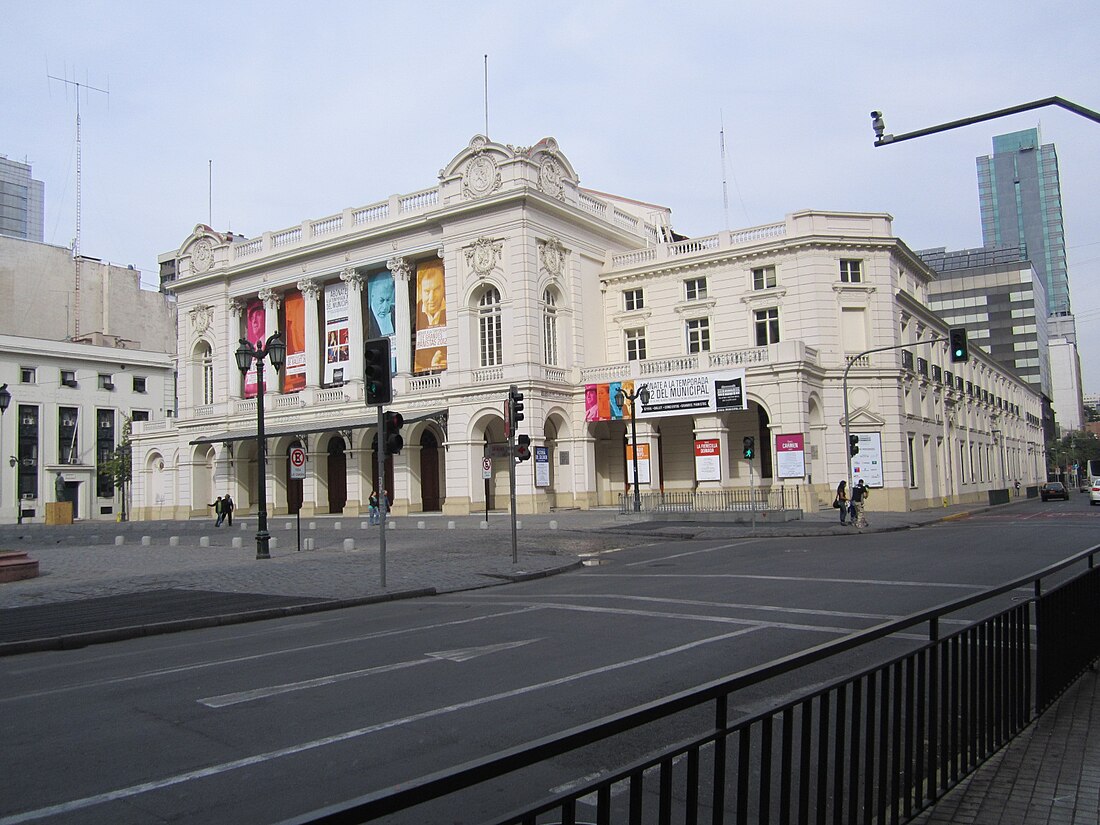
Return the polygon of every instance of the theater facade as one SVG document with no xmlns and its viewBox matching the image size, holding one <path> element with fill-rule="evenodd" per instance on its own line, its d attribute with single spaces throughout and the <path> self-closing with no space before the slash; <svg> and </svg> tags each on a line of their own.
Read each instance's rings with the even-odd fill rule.
<svg viewBox="0 0 1100 825">
<path fill-rule="evenodd" d="M 988 499 L 990 491 L 1037 483 L 1044 475 L 1040 396 L 1015 374 L 977 349 L 966 363 L 952 363 L 946 348 L 947 327 L 926 305 L 932 271 L 896 236 L 889 214 L 802 211 L 767 225 L 689 238 L 674 233 L 668 208 L 581 187 L 574 166 L 552 137 L 522 148 L 475 137 L 441 171 L 431 187 L 246 239 L 198 224 L 177 250 L 161 257 L 179 308 L 177 417 L 134 425 L 133 518 L 184 518 L 205 515 L 215 496 L 231 493 L 242 515 L 255 510 L 257 482 L 256 405 L 262 398 L 266 423 L 268 508 L 273 513 L 360 515 L 375 487 L 391 491 L 394 514 L 461 514 L 507 508 L 509 487 L 504 408 L 511 384 L 526 395 L 521 430 L 531 436 L 533 459 L 517 466 L 517 509 L 524 513 L 615 506 L 633 489 L 635 434 L 641 492 L 786 489 L 804 511 L 828 505 L 837 482 L 849 474 L 847 435 L 855 435 L 861 448 L 850 470 L 877 489 L 876 509 L 906 510 Z M 377 480 L 376 409 L 365 404 L 363 341 L 384 336 L 392 341 L 394 397 L 388 408 L 404 416 L 404 449 L 385 460 L 384 480 Z M 241 375 L 234 356 L 240 338 L 261 342 L 277 330 L 287 342 L 286 366 L 279 374 L 266 367 L 262 394 L 254 371 Z M 291 479 L 290 452 L 299 447 L 307 453 L 305 479 Z"/>
</svg>

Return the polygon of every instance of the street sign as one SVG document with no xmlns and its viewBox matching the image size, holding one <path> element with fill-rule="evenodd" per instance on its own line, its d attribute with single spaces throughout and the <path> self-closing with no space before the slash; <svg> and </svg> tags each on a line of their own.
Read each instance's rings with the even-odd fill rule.
<svg viewBox="0 0 1100 825">
<path fill-rule="evenodd" d="M 503 459 L 511 457 L 510 445 L 507 443 L 487 443 L 484 449 L 484 457 L 491 459 Z"/>
<path fill-rule="evenodd" d="M 290 463 L 290 479 L 300 480 L 305 478 L 305 471 L 306 455 L 305 450 L 299 447 L 294 447 L 290 449 L 289 457 Z"/>
<path fill-rule="evenodd" d="M 488 480 L 492 478 L 492 458 L 488 457 L 483 457 L 482 463 L 483 479 Z"/>
</svg>

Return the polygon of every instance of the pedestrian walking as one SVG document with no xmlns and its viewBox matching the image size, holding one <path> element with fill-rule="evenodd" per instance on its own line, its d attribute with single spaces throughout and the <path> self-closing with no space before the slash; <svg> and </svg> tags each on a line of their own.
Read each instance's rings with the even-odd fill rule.
<svg viewBox="0 0 1100 825">
<path fill-rule="evenodd" d="M 224 504 L 222 496 L 218 496 L 215 502 L 208 506 L 213 507 L 216 517 L 215 527 L 221 527 L 224 517 Z"/>
<path fill-rule="evenodd" d="M 836 496 L 833 503 L 833 507 L 839 510 L 839 517 L 841 526 L 847 523 L 847 518 L 849 503 L 849 499 L 846 480 L 842 480 L 838 485 L 836 491 Z"/>
<path fill-rule="evenodd" d="M 376 525 L 380 523 L 379 504 L 379 498 L 377 490 L 372 490 L 369 496 L 368 501 L 369 525 Z"/>
<path fill-rule="evenodd" d="M 228 526 L 232 528 L 233 520 L 233 512 L 235 508 L 234 502 L 229 494 L 226 494 L 223 500 L 223 512 L 228 522 Z"/>
<path fill-rule="evenodd" d="M 1021 485 L 1019 480 L 1017 478 L 1014 483 L 1015 495 L 1018 497 L 1020 494 L 1020 489 Z"/>
<path fill-rule="evenodd" d="M 865 517 L 865 511 L 866 503 L 869 497 L 869 490 L 866 485 L 864 480 L 860 479 L 857 485 L 853 488 L 851 496 L 853 511 L 853 524 L 859 530 L 869 525 Z"/>
</svg>

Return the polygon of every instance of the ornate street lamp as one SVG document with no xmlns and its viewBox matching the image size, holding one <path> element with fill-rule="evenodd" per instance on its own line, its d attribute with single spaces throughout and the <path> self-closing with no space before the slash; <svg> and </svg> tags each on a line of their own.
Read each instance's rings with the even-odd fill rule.
<svg viewBox="0 0 1100 825">
<path fill-rule="evenodd" d="M 625 400 L 630 402 L 631 416 L 630 415 L 633 471 L 633 509 L 636 513 L 641 511 L 639 480 L 638 449 L 636 431 L 636 417 L 637 409 L 634 401 L 639 400 L 642 405 L 649 405 L 650 395 L 647 385 L 643 385 L 634 392 L 628 392 L 619 387 L 616 391 L 616 400 L 619 407 L 623 408 Z"/>
<path fill-rule="evenodd" d="M 267 358 L 278 373 L 285 364 L 286 352 L 286 345 L 279 332 L 275 332 L 267 340 L 262 349 L 244 338 L 240 338 L 240 345 L 235 352 L 236 363 L 243 376 L 255 360 L 257 371 L 257 410 L 258 512 L 258 530 L 256 536 L 257 550 L 256 559 L 270 559 L 269 545 L 270 535 L 267 528 L 266 475 L 266 454 L 264 416 L 264 359 Z"/>
</svg>

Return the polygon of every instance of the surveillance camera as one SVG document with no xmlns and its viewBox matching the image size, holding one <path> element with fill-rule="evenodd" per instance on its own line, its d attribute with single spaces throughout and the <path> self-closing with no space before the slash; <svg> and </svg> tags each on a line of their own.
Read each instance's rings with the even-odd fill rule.
<svg viewBox="0 0 1100 825">
<path fill-rule="evenodd" d="M 876 139 L 880 140 L 883 138 L 885 129 L 884 120 L 880 111 L 872 111 L 870 115 L 872 119 L 872 126 L 876 136 Z"/>
</svg>

